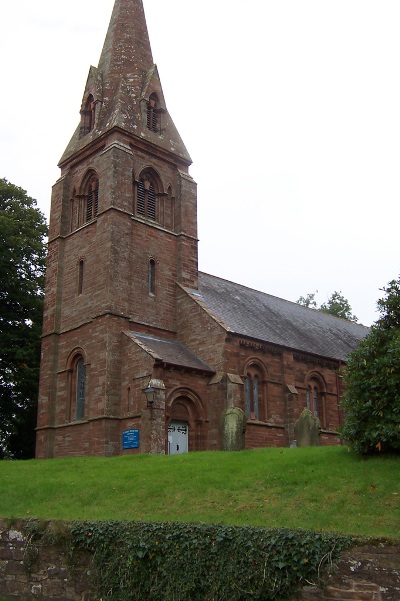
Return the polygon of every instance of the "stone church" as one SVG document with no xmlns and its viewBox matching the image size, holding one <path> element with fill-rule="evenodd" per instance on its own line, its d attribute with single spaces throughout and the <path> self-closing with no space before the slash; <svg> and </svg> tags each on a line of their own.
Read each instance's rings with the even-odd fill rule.
<svg viewBox="0 0 400 601">
<path fill-rule="evenodd" d="M 90 68 L 80 111 L 80 122 L 59 163 L 61 175 L 52 192 L 37 432 L 37 458 L 134 453 L 179 453 L 190 451 L 286 446 L 295 443 L 294 424 L 306 407 L 321 421 L 320 444 L 337 444 L 342 417 L 339 404 L 341 388 L 338 372 L 347 355 L 368 332 L 361 326 L 198 271 L 196 185 L 189 173 L 191 159 L 169 113 L 149 41 L 142 0 L 116 0 L 98 67 Z"/>
</svg>

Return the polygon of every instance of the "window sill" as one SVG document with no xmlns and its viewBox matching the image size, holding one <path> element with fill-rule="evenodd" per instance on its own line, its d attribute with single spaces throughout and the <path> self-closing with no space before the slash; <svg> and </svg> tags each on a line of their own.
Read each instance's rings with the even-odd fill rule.
<svg viewBox="0 0 400 601">
<path fill-rule="evenodd" d="M 267 421 L 252 419 L 247 419 L 247 423 L 248 425 L 252 425 L 262 427 L 274 428 L 285 429 L 285 426 L 280 424 L 272 423 Z"/>
</svg>

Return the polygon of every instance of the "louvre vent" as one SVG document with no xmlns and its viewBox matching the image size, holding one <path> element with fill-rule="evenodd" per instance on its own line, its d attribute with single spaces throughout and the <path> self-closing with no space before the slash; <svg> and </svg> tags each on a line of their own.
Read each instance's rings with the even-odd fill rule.
<svg viewBox="0 0 400 601">
<path fill-rule="evenodd" d="M 99 185 L 97 181 L 94 193 L 94 217 L 96 217 L 98 213 L 98 207 L 99 189 Z"/>
<path fill-rule="evenodd" d="M 142 181 L 141 180 L 138 184 L 137 193 L 137 214 L 145 216 L 145 189 Z"/>
<path fill-rule="evenodd" d="M 86 221 L 90 221 L 92 219 L 93 199 L 93 192 L 92 188 L 90 188 L 87 199 L 87 206 Z"/>
<path fill-rule="evenodd" d="M 147 215 L 149 219 L 155 220 L 156 218 L 155 196 L 155 193 L 153 184 L 150 184 L 150 187 L 148 191 L 148 200 Z"/>
</svg>

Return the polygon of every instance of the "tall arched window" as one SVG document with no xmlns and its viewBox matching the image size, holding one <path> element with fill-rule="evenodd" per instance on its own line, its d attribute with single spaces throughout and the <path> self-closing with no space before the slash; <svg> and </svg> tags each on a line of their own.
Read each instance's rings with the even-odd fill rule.
<svg viewBox="0 0 400 601">
<path fill-rule="evenodd" d="M 250 364 L 247 369 L 247 373 L 245 377 L 245 411 L 248 418 L 257 420 L 264 419 L 265 410 L 263 405 L 262 384 L 262 375 L 259 367 L 255 364 Z"/>
<path fill-rule="evenodd" d="M 74 355 L 70 364 L 69 377 L 69 414 L 72 421 L 85 419 L 86 411 L 86 367 L 83 355 L 79 353 Z"/>
<path fill-rule="evenodd" d="M 156 202 L 156 193 L 155 184 L 151 176 L 145 175 L 140 178 L 137 187 L 136 214 L 142 216 L 156 222 L 157 215 Z"/>
<path fill-rule="evenodd" d="M 80 420 L 84 418 L 85 414 L 85 409 L 86 375 L 86 368 L 84 364 L 83 358 L 80 358 L 77 363 L 76 368 L 76 420 Z"/>
<path fill-rule="evenodd" d="M 326 427 L 325 420 L 326 422 L 325 409 L 325 401 L 323 389 L 322 385 L 318 378 L 312 376 L 308 381 L 306 395 L 307 408 L 320 420 L 322 427 Z"/>
<path fill-rule="evenodd" d="M 159 128 L 158 119 L 158 100 L 157 96 L 154 92 L 150 97 L 147 106 L 147 125 L 148 129 L 154 132 L 157 132 Z"/>
</svg>

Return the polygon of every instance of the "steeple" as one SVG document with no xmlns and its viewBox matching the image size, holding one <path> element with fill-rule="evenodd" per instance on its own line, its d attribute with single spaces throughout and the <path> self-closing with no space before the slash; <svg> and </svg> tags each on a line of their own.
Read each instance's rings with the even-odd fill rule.
<svg viewBox="0 0 400 601">
<path fill-rule="evenodd" d="M 116 0 L 98 66 L 90 68 L 81 106 L 81 121 L 60 161 L 60 167 L 73 155 L 110 130 L 117 127 L 142 140 L 146 140 L 177 156 L 189 165 L 192 161 L 170 116 L 167 109 L 157 68 L 153 60 L 142 0 Z"/>
</svg>

